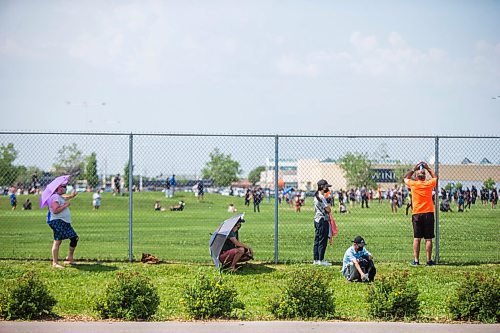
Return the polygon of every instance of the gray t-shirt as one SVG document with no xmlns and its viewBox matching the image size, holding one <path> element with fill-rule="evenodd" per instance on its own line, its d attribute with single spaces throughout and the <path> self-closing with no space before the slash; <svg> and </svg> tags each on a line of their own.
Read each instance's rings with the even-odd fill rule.
<svg viewBox="0 0 500 333">
<path fill-rule="evenodd" d="M 69 208 L 67 206 L 64 210 L 57 214 L 55 214 L 52 210 L 51 206 L 52 202 L 56 201 L 60 204 L 58 205 L 62 205 L 65 203 L 65 199 L 61 196 L 57 194 L 53 194 L 49 199 L 48 201 L 50 213 L 51 213 L 50 220 L 51 221 L 58 219 L 60 219 L 67 223 L 71 223 L 71 217 Z"/>
<path fill-rule="evenodd" d="M 326 200 L 322 194 L 318 193 L 319 200 L 315 195 L 314 199 L 315 215 L 314 220 L 315 222 L 319 222 L 322 218 L 328 221 L 329 217 L 328 213 L 326 212 L 325 208 L 329 206 Z"/>
</svg>

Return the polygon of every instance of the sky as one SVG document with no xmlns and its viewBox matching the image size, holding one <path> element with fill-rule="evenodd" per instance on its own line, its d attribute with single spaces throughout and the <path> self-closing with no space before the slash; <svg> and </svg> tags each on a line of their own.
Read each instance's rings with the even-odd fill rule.
<svg viewBox="0 0 500 333">
<path fill-rule="evenodd" d="M 264 0 L 242 1 L 54 1 L 35 0 L 14 1 L 0 0 L 0 131 L 54 131 L 148 133 L 362 135 L 498 135 L 500 122 L 500 1 L 429 1 L 276 1 Z"/>
</svg>

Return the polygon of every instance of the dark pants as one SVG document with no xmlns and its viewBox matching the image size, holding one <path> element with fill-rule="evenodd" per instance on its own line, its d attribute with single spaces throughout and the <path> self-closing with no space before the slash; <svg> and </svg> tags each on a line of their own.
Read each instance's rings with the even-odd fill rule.
<svg viewBox="0 0 500 333">
<path fill-rule="evenodd" d="M 329 227 L 329 223 L 324 219 L 322 219 L 318 222 L 314 222 L 315 228 L 315 235 L 313 251 L 313 256 L 315 261 L 319 260 L 323 261 L 326 250 L 328 238 Z"/>
<path fill-rule="evenodd" d="M 363 195 L 362 198 L 362 207 L 363 209 L 366 203 L 366 208 L 369 208 L 368 203 L 368 197 L 367 195 Z"/>
<path fill-rule="evenodd" d="M 412 208 L 412 203 L 408 203 L 406 207 L 406 215 L 408 215 L 409 209 Z"/>
<path fill-rule="evenodd" d="M 373 281 L 376 274 L 376 269 L 372 260 L 361 258 L 359 261 L 360 266 L 362 271 L 366 274 L 368 274 L 369 280 L 371 282 Z M 350 263 L 346 268 L 345 272 L 344 273 L 345 278 L 349 281 L 357 281 L 361 282 L 361 277 L 354 264 Z"/>
</svg>

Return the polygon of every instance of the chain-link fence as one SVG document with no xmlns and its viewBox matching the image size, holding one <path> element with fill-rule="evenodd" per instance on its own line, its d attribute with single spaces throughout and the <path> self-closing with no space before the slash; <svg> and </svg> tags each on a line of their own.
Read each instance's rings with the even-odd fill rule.
<svg viewBox="0 0 500 333">
<path fill-rule="evenodd" d="M 423 160 L 439 173 L 436 208 L 449 205 L 450 211 L 437 211 L 435 251 L 438 260 L 447 263 L 499 263 L 500 253 L 496 248 L 496 241 L 500 235 L 499 221 L 500 211 L 495 205 L 498 197 L 496 187 L 500 179 L 500 137 L 455 137 L 219 135 L 73 133 L 34 133 L 0 132 L 0 258 L 50 258 L 52 232 L 46 223 L 47 208 L 39 209 L 40 193 L 55 176 L 66 173 L 73 175 L 68 191 L 79 191 L 70 206 L 73 226 L 80 238 L 76 254 L 80 258 L 106 260 L 136 260 L 144 253 L 151 253 L 165 261 L 209 262 L 208 243 L 211 234 L 222 221 L 237 213 L 244 212 L 246 221 L 240 233 L 240 240 L 253 246 L 258 260 L 277 262 L 311 262 L 314 233 L 313 216 L 313 198 L 317 180 L 324 178 L 332 185 L 333 216 L 340 230 L 327 250 L 327 259 L 338 263 L 356 235 L 362 235 L 378 261 L 411 261 L 413 236 L 411 220 L 410 193 L 401 180 L 407 170 Z M 30 201 L 33 209 L 23 208 Z M 12 206 L 15 196 L 18 207 Z"/>
</svg>

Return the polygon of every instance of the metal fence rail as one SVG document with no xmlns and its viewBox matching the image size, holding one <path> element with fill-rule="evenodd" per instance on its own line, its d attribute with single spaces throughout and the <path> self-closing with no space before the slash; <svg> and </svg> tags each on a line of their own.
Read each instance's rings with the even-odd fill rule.
<svg viewBox="0 0 500 333">
<path fill-rule="evenodd" d="M 174 261 L 205 262 L 209 260 L 207 243 L 211 232 L 224 220 L 234 214 L 227 211 L 230 203 L 246 215 L 247 222 L 242 230 L 242 240 L 252 245 L 260 260 L 276 262 L 306 262 L 312 260 L 312 246 L 314 234 L 312 197 L 318 180 L 323 178 L 333 185 L 333 215 L 340 229 L 327 253 L 328 259 L 338 263 L 355 235 L 362 234 L 379 261 L 408 262 L 412 257 L 411 207 L 407 216 L 408 192 L 402 181 L 405 171 L 420 161 L 427 161 L 440 176 L 436 196 L 436 260 L 447 263 L 500 263 L 500 252 L 495 250 L 500 230 L 498 224 L 500 211 L 495 205 L 496 186 L 500 180 L 500 137 L 400 136 L 353 136 L 227 135 L 116 133 L 48 133 L 0 132 L 0 258 L 50 258 L 51 233 L 45 222 L 46 211 L 38 208 L 39 192 L 56 175 L 67 172 L 74 173 L 71 185 L 80 192 L 71 205 L 72 220 L 81 239 L 77 253 L 78 257 L 87 259 L 136 260 L 144 252 L 152 253 L 164 260 Z M 355 184 L 347 177 L 343 163 L 348 156 L 354 156 L 369 166 L 371 182 Z M 101 189 L 102 206 L 93 210 L 93 194 Z M 97 184 L 93 184 L 89 166 L 95 157 Z M 453 212 L 439 212 L 439 207 L 446 197 Z M 366 187 L 369 199 L 367 208 L 361 201 L 361 187 Z M 231 168 L 222 168 L 236 162 L 237 178 L 231 179 Z M 11 191 L 17 195 L 17 208 L 13 211 L 10 200 Z M 184 211 L 169 211 L 181 201 L 186 205 Z M 254 190 L 255 199 L 245 200 L 247 189 Z M 32 203 L 32 210 L 23 210 L 23 204 L 29 199 Z M 174 175 L 177 183 L 169 188 L 168 179 Z M 347 213 L 341 213 L 340 201 L 343 197 Z M 201 181 L 204 188 L 202 197 L 197 186 Z M 157 200 L 162 209 L 155 211 L 154 205 Z"/>
</svg>

